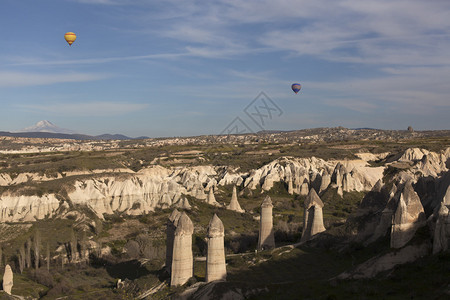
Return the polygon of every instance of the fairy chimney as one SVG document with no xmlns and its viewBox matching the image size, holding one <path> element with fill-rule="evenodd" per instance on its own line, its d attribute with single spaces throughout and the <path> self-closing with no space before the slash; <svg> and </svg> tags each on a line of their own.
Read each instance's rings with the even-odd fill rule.
<svg viewBox="0 0 450 300">
<path fill-rule="evenodd" d="M 177 209 L 174 209 L 174 210 L 169 217 L 169 218 L 166 225 L 166 269 L 169 273 L 171 271 L 172 259 L 173 251 L 174 239 L 175 235 L 176 225 L 181 214 Z"/>
<path fill-rule="evenodd" d="M 230 203 L 227 207 L 227 209 L 242 213 L 245 212 L 240 206 L 238 201 L 237 196 L 236 186 L 233 186 L 232 198 L 231 199 Z"/>
<path fill-rule="evenodd" d="M 419 197 L 412 186 L 411 179 L 405 183 L 403 191 L 402 191 L 398 205 L 392 220 L 391 235 L 391 248 L 400 248 L 407 244 L 413 237 L 418 228 L 426 225 L 426 219 L 423 207 Z"/>
<path fill-rule="evenodd" d="M 13 273 L 11 268 L 9 264 L 7 265 L 6 265 L 3 277 L 3 289 L 7 294 L 11 295 L 11 291 L 13 286 Z"/>
<path fill-rule="evenodd" d="M 275 246 L 273 227 L 273 220 L 272 209 L 273 207 L 271 199 L 269 196 L 266 196 L 261 205 L 261 209 L 260 224 L 259 233 L 258 248 L 259 250 L 274 248 Z"/>
<path fill-rule="evenodd" d="M 303 242 L 310 240 L 312 236 L 318 233 L 322 232 L 326 230 L 323 223 L 323 215 L 322 213 L 323 203 L 313 188 L 312 187 L 304 202 L 304 215 L 303 230 L 301 240 Z"/>
<path fill-rule="evenodd" d="M 226 265 L 225 261 L 224 240 L 224 227 L 222 222 L 215 213 L 211 220 L 207 229 L 207 245 L 206 272 L 206 282 L 209 282 L 217 280 L 226 280 Z"/>
<path fill-rule="evenodd" d="M 171 271 L 171 286 L 184 285 L 193 275 L 193 264 L 192 241 L 192 236 L 194 229 L 193 223 L 192 222 L 185 212 L 182 212 L 178 220 L 175 231 L 174 236 L 173 251 Z"/>
<path fill-rule="evenodd" d="M 209 191 L 209 193 L 207 199 L 207 203 L 214 206 L 220 206 L 220 205 L 216 200 L 214 194 L 212 186 Z"/>
</svg>

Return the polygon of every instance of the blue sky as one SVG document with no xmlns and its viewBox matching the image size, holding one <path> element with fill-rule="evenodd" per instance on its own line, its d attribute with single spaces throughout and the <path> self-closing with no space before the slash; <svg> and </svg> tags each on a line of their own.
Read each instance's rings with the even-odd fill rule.
<svg viewBox="0 0 450 300">
<path fill-rule="evenodd" d="M 410 125 L 417 129 L 450 129 L 450 0 L 396 0 L 264 1 L 244 0 L 212 1 L 88 0 L 0 0 L 0 131 L 16 131 L 45 119 L 65 128 L 88 134 L 120 133 L 132 136 L 181 136 L 220 133 L 235 117 L 239 117 L 253 130 L 259 130 L 244 113 L 244 108 L 263 90 L 284 113 L 267 121 L 264 128 L 287 130 L 317 127 L 368 127 L 388 129 L 405 129 Z M 77 41 L 70 48 L 64 40 L 64 32 L 72 31 L 77 34 Z M 302 91 L 296 96 L 289 88 L 294 81 L 302 84 Z"/>
</svg>

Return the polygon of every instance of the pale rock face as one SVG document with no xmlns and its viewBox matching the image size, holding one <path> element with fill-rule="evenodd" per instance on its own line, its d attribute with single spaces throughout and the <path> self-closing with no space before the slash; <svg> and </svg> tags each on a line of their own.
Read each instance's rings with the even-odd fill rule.
<svg viewBox="0 0 450 300">
<path fill-rule="evenodd" d="M 317 194 L 314 189 L 311 189 L 305 200 L 304 205 L 304 217 L 302 237 L 301 238 L 301 243 L 309 240 L 315 235 L 326 230 L 323 224 L 323 215 L 322 213 L 323 203 Z"/>
<path fill-rule="evenodd" d="M 310 181 L 309 174 L 316 174 L 321 172 L 324 168 L 331 169 L 333 164 L 317 158 L 313 157 L 311 158 L 303 158 L 299 159 L 289 158 L 280 158 L 258 169 L 252 171 L 248 177 L 244 180 L 244 187 L 251 189 L 255 189 L 259 184 L 265 192 L 266 191 L 270 190 L 275 182 L 283 181 L 287 183 L 290 179 L 295 183 L 299 183 L 302 176 L 309 179 Z M 300 183 L 304 183 L 302 179 Z"/>
<path fill-rule="evenodd" d="M 217 187 L 217 180 L 213 178 L 208 178 L 207 184 L 205 188 L 203 189 L 206 191 L 210 191 L 212 189 L 216 189 Z"/>
<path fill-rule="evenodd" d="M 222 222 L 215 213 L 211 220 L 207 229 L 207 249 L 208 249 L 206 261 L 206 282 L 209 282 L 217 280 L 226 280 L 226 265 L 225 261 L 224 238 L 224 227 Z"/>
<path fill-rule="evenodd" d="M 54 194 L 43 195 L 42 197 L 36 196 L 15 196 L 2 194 L 0 197 L 0 222 L 33 221 L 53 216 L 60 205 L 60 201 L 56 198 Z"/>
<path fill-rule="evenodd" d="M 3 277 L 3 289 L 7 294 L 11 295 L 11 291 L 13 286 L 13 273 L 11 268 L 9 264 L 7 266 L 6 264 L 5 271 Z"/>
<path fill-rule="evenodd" d="M 293 183 L 291 179 L 288 181 L 288 193 L 291 195 L 295 194 L 294 193 Z"/>
<path fill-rule="evenodd" d="M 429 151 L 425 149 L 413 148 L 408 148 L 398 160 L 399 161 L 417 161 L 422 159 L 424 155 L 428 155 L 430 153 Z"/>
<path fill-rule="evenodd" d="M 331 175 L 329 173 L 325 171 L 321 178 L 321 184 L 319 189 L 319 193 L 320 193 L 326 190 L 330 184 L 331 182 Z"/>
<path fill-rule="evenodd" d="M 246 211 L 240 207 L 237 197 L 237 195 L 236 186 L 233 186 L 233 190 L 231 199 L 230 203 L 227 207 L 227 209 L 242 213 Z"/>
<path fill-rule="evenodd" d="M 273 228 L 273 218 L 272 209 L 273 207 L 271 199 L 268 195 L 264 200 L 261 205 L 261 209 L 260 226 L 259 230 L 258 249 L 262 250 L 263 249 L 271 249 L 275 247 L 274 233 Z"/>
<path fill-rule="evenodd" d="M 117 212 L 130 215 L 139 215 L 154 211 L 157 208 L 167 208 L 172 206 L 183 207 L 182 195 L 189 195 L 199 199 L 208 200 L 206 192 L 219 185 L 233 184 L 242 185 L 250 191 L 260 185 L 265 190 L 270 190 L 275 182 L 288 182 L 290 193 L 295 194 L 307 195 L 311 186 L 322 192 L 328 187 L 331 175 L 336 166 L 336 161 L 326 161 L 312 157 L 299 159 L 293 158 L 280 158 L 248 174 L 244 173 L 237 173 L 229 168 L 206 166 L 166 168 L 158 165 L 143 169 L 136 173 L 127 169 L 110 171 L 122 174 L 103 176 L 99 174 L 95 178 L 75 181 L 72 189 L 68 192 L 70 201 L 74 204 L 87 206 L 101 218 L 106 214 Z M 14 196 L 3 194 L 0 198 L 0 221 L 31 221 L 54 215 L 54 211 L 58 208 L 58 202 L 52 194 L 26 199 L 19 196 Z M 342 177 L 346 177 L 345 190 L 369 190 L 376 177 L 381 173 L 365 166 L 359 161 L 345 161 L 341 164 L 347 169 L 353 169 L 349 174 L 339 174 L 340 181 L 336 183 L 342 195 Z M 12 180 L 10 176 L 2 173 L 0 177 L 0 184 L 10 185 L 30 180 L 40 181 L 53 179 L 25 172 Z M 67 172 L 65 177 L 80 174 L 87 174 L 87 172 Z M 237 203 L 233 201 L 232 210 L 243 211 Z M 88 174 L 94 174 L 102 170 L 96 170 Z M 23 201 L 28 202 L 22 206 Z"/>
<path fill-rule="evenodd" d="M 215 198 L 213 189 L 211 188 L 209 191 L 208 197 L 207 199 L 207 203 L 211 205 L 219 207 L 220 205 L 216 200 Z"/>
<path fill-rule="evenodd" d="M 391 248 L 400 248 L 407 244 L 413 237 L 417 229 L 425 225 L 425 214 L 419 197 L 412 187 L 411 181 L 408 181 L 405 185 L 393 218 L 393 222 L 391 230 Z"/>
<path fill-rule="evenodd" d="M 183 197 L 179 199 L 175 204 L 176 207 L 187 210 L 191 210 L 191 206 L 187 198 Z"/>
<path fill-rule="evenodd" d="M 343 175 L 348 172 L 347 171 L 346 167 L 340 162 L 339 161 L 336 165 L 332 174 L 331 181 L 331 183 L 341 186 L 342 185 Z"/>
<path fill-rule="evenodd" d="M 0 186 L 6 186 L 11 184 L 12 180 L 9 174 L 1 173 L 0 174 Z"/>
<path fill-rule="evenodd" d="M 75 182 L 75 190 L 69 193 L 69 197 L 73 203 L 86 205 L 92 209 L 102 219 L 104 213 L 108 214 L 115 211 L 122 212 L 131 215 L 137 215 L 147 213 L 153 211 L 156 207 L 167 208 L 179 200 L 181 193 L 189 194 L 185 188 L 172 179 L 168 178 L 162 178 L 158 176 L 141 176 L 132 177 L 124 180 L 118 180 L 113 177 L 106 177 Z M 198 190 L 194 191 L 197 195 Z"/>
<path fill-rule="evenodd" d="M 425 155 L 424 155 L 422 159 L 414 166 L 413 171 L 419 171 L 425 177 L 429 176 L 434 177 L 438 177 L 442 173 L 448 171 L 448 168 L 446 167 L 446 163 L 448 159 L 445 154 L 441 153 L 439 154 L 431 152 Z"/>
<path fill-rule="evenodd" d="M 371 161 L 375 161 L 386 158 L 390 153 L 389 152 L 386 152 L 377 154 L 369 153 L 356 153 L 355 155 L 361 159 L 368 162 Z"/>
<path fill-rule="evenodd" d="M 378 180 L 382 179 L 383 175 L 384 167 L 371 167 L 365 166 L 366 162 L 357 160 L 355 161 L 339 161 L 336 166 L 331 177 L 331 183 L 338 187 L 338 194 L 342 196 L 344 194 L 340 192 L 343 191 L 348 192 L 353 191 L 370 191 L 375 184 Z"/>
<path fill-rule="evenodd" d="M 443 203 L 442 203 L 438 212 L 433 241 L 433 254 L 446 251 L 449 249 L 450 241 L 450 216 L 448 207 Z"/>
<path fill-rule="evenodd" d="M 307 182 L 305 182 L 300 185 L 299 193 L 300 195 L 305 196 L 308 194 L 309 187 Z"/>
<path fill-rule="evenodd" d="M 183 212 L 179 218 L 176 227 L 174 236 L 173 253 L 172 259 L 171 278 L 171 286 L 184 285 L 193 275 L 193 264 L 192 241 L 192 236 L 194 229 L 193 223 L 187 215 Z"/>
<path fill-rule="evenodd" d="M 342 186 L 339 185 L 337 190 L 337 194 L 341 197 L 343 197 L 343 191 Z"/>
<path fill-rule="evenodd" d="M 222 186 L 234 184 L 235 185 L 241 185 L 243 181 L 242 176 L 246 174 L 240 173 L 236 173 L 231 170 L 225 169 L 221 175 L 221 179 L 219 180 L 218 184 Z"/>
</svg>

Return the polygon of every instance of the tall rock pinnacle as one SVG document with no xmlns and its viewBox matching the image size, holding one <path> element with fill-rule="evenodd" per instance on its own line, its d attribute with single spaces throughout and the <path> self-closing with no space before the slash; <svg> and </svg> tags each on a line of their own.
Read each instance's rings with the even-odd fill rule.
<svg viewBox="0 0 450 300">
<path fill-rule="evenodd" d="M 259 232 L 258 249 L 262 250 L 263 249 L 270 249 L 275 247 L 275 244 L 273 228 L 273 220 L 272 209 L 273 207 L 271 199 L 269 196 L 266 196 L 261 205 L 261 209 L 260 224 Z"/>
<path fill-rule="evenodd" d="M 322 213 L 323 203 L 313 188 L 311 188 L 309 193 L 306 198 L 304 202 L 304 215 L 303 230 L 301 240 L 303 242 L 310 240 L 312 236 L 318 233 L 322 232 L 326 230 L 323 224 L 323 215 Z"/>
<path fill-rule="evenodd" d="M 245 212 L 240 206 L 238 201 L 237 196 L 236 186 L 233 186 L 233 190 L 231 199 L 230 203 L 227 207 L 227 209 L 242 213 Z"/>
<path fill-rule="evenodd" d="M 193 223 L 192 222 L 185 212 L 182 212 L 178 220 L 176 227 L 174 239 L 171 278 L 171 286 L 184 285 L 193 275 L 193 264 L 192 241 L 192 236 L 194 229 Z"/>
<path fill-rule="evenodd" d="M 206 263 L 206 282 L 209 282 L 217 280 L 226 280 L 226 265 L 225 261 L 224 240 L 224 227 L 222 222 L 215 213 L 211 220 L 207 229 L 207 242 L 208 248 Z"/>
</svg>

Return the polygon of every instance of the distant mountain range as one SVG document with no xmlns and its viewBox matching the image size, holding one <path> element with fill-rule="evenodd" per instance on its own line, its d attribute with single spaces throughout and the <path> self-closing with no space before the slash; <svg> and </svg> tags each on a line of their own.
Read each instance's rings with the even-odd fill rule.
<svg viewBox="0 0 450 300">
<path fill-rule="evenodd" d="M 23 129 L 17 132 L 12 132 L 0 131 L 0 136 L 22 137 L 29 138 L 53 138 L 64 139 L 87 140 L 118 140 L 141 139 L 147 139 L 150 137 L 144 136 L 133 138 L 120 134 L 105 134 L 94 136 L 76 133 L 75 131 L 67 129 L 61 128 L 49 121 L 44 120 L 38 122 L 34 125 Z"/>
</svg>

